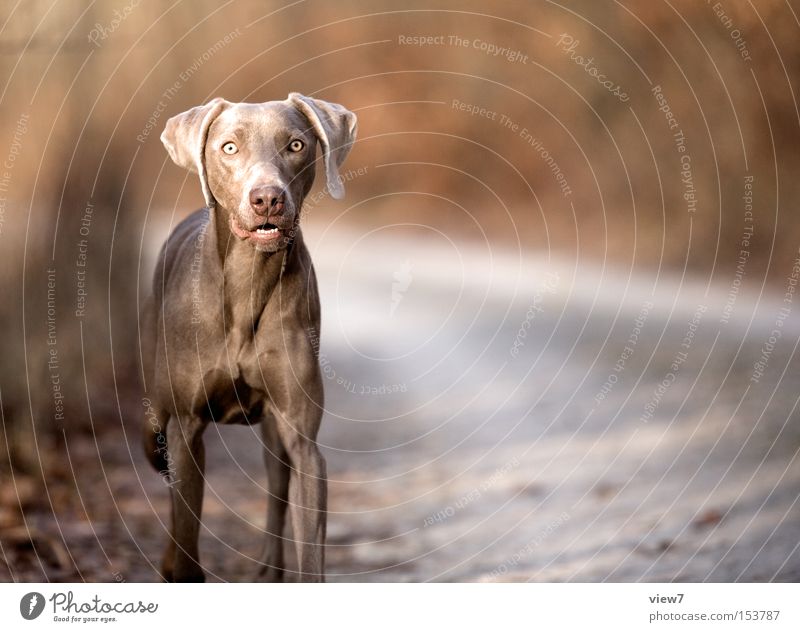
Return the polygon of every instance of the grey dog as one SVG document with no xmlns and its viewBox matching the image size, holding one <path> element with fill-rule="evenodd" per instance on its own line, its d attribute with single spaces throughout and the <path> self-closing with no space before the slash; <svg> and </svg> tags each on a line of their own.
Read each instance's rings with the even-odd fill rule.
<svg viewBox="0 0 800 632">
<path fill-rule="evenodd" d="M 288 505 L 291 513 L 300 579 L 323 582 L 327 483 L 325 462 L 315 442 L 323 410 L 323 392 L 318 357 L 320 306 L 315 272 L 299 226 L 300 208 L 314 181 L 318 144 L 331 197 L 342 198 L 344 191 L 338 170 L 356 137 L 357 116 L 340 105 L 293 93 L 286 100 L 255 104 L 233 103 L 218 98 L 169 119 L 161 138 L 175 164 L 198 173 L 207 205 L 177 225 L 163 246 L 156 267 L 152 295 L 143 311 L 142 350 L 146 387 L 153 414 L 145 423 L 145 449 L 151 463 L 169 481 L 172 505 L 171 536 L 162 563 L 162 574 L 167 581 L 203 581 L 205 576 L 199 560 L 198 543 L 204 485 L 204 449 L 202 436 L 207 424 L 261 424 L 269 493 L 265 542 L 258 579 L 280 581 L 283 577 L 283 529 Z"/>
</svg>

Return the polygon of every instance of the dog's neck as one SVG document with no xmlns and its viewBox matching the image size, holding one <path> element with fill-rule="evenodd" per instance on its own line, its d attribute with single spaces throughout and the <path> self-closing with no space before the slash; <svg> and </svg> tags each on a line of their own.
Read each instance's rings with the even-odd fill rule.
<svg viewBox="0 0 800 632">
<path fill-rule="evenodd" d="M 231 216 L 229 211 L 218 206 L 209 210 L 210 216 L 207 245 L 210 251 L 211 258 L 219 264 L 218 272 L 222 280 L 221 290 L 226 304 L 226 311 L 232 319 L 229 326 L 252 332 L 255 328 L 262 313 L 273 292 L 285 274 L 292 259 L 294 242 L 301 239 L 299 225 L 295 227 L 292 243 L 286 248 L 273 252 L 263 252 L 256 249 L 251 244 L 236 237 L 231 231 L 229 222 Z M 241 300 L 244 295 L 248 300 Z"/>
</svg>

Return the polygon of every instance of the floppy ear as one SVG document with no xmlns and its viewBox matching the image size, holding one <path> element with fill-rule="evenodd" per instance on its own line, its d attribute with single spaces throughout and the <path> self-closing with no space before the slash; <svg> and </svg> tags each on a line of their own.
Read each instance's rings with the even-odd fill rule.
<svg viewBox="0 0 800 632">
<path fill-rule="evenodd" d="M 209 128 L 218 115 L 230 104 L 222 98 L 216 98 L 205 105 L 195 107 L 168 120 L 164 131 L 161 136 L 161 140 L 173 161 L 179 166 L 199 174 L 204 197 L 209 208 L 213 207 L 216 202 L 213 197 L 208 186 L 204 154 Z"/>
<path fill-rule="evenodd" d="M 347 156 L 356 137 L 357 131 L 357 119 L 356 115 L 340 105 L 309 97 L 296 93 L 289 93 L 288 101 L 307 118 L 319 141 L 322 149 L 326 173 L 327 187 L 332 197 L 340 200 L 344 195 L 344 188 L 338 173 L 338 169 Z"/>
</svg>

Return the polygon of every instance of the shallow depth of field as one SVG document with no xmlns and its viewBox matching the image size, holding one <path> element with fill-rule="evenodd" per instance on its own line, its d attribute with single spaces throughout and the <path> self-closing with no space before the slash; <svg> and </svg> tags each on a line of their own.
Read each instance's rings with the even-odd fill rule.
<svg viewBox="0 0 800 632">
<path fill-rule="evenodd" d="M 328 461 L 330 496 L 327 561 L 329 581 L 800 581 L 800 431 L 799 420 L 800 264 L 800 108 L 800 8 L 789 2 L 462 2 L 182 1 L 29 2 L 0 7 L 0 232 L 3 356 L 0 366 L 0 580 L 156 581 L 167 534 L 169 490 L 146 463 L 139 443 L 144 394 L 139 366 L 138 307 L 148 292 L 157 250 L 173 226 L 204 202 L 197 179 L 172 164 L 158 138 L 167 118 L 219 95 L 231 101 L 275 101 L 294 91 L 343 104 L 359 116 L 359 138 L 342 170 L 347 196 L 336 202 L 317 184 L 306 202 L 303 227 L 319 278 L 323 309 L 322 358 L 327 410 L 319 440 Z M 208 457 L 201 554 L 209 581 L 243 581 L 254 576 L 265 522 L 266 488 L 257 428 L 211 426 L 205 433 Z"/>
</svg>

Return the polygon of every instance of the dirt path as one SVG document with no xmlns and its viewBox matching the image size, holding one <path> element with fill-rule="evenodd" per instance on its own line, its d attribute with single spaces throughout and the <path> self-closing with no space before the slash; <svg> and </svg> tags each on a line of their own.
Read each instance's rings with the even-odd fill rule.
<svg viewBox="0 0 800 632">
<path fill-rule="evenodd" d="M 530 260 L 413 235 L 357 237 L 309 230 L 325 305 L 322 348 L 328 412 L 320 440 L 329 462 L 330 504 L 328 563 L 329 581 L 643 581 L 725 581 L 800 580 L 800 432 L 795 408 L 800 390 L 800 370 L 793 350 L 800 336 L 800 321 L 792 314 L 781 326 L 782 336 L 759 376 L 752 367 L 774 327 L 780 304 L 741 295 L 729 322 L 722 318 L 727 289 L 680 285 L 677 281 L 603 273 L 589 266 Z M 37 566 L 34 550 L 15 552 L 11 571 L 19 579 L 66 579 L 151 581 L 165 536 L 160 522 L 167 514 L 167 490 L 139 457 L 138 436 L 124 436 L 121 428 L 69 446 L 78 486 L 92 521 L 66 501 L 58 525 L 46 518 L 31 526 L 42 534 L 37 550 L 54 561 Z M 253 575 L 265 514 L 265 482 L 256 430 L 248 428 L 208 429 L 208 479 L 201 550 L 210 580 L 236 581 Z M 347 253 L 332 246 L 352 242 Z"/>
</svg>

